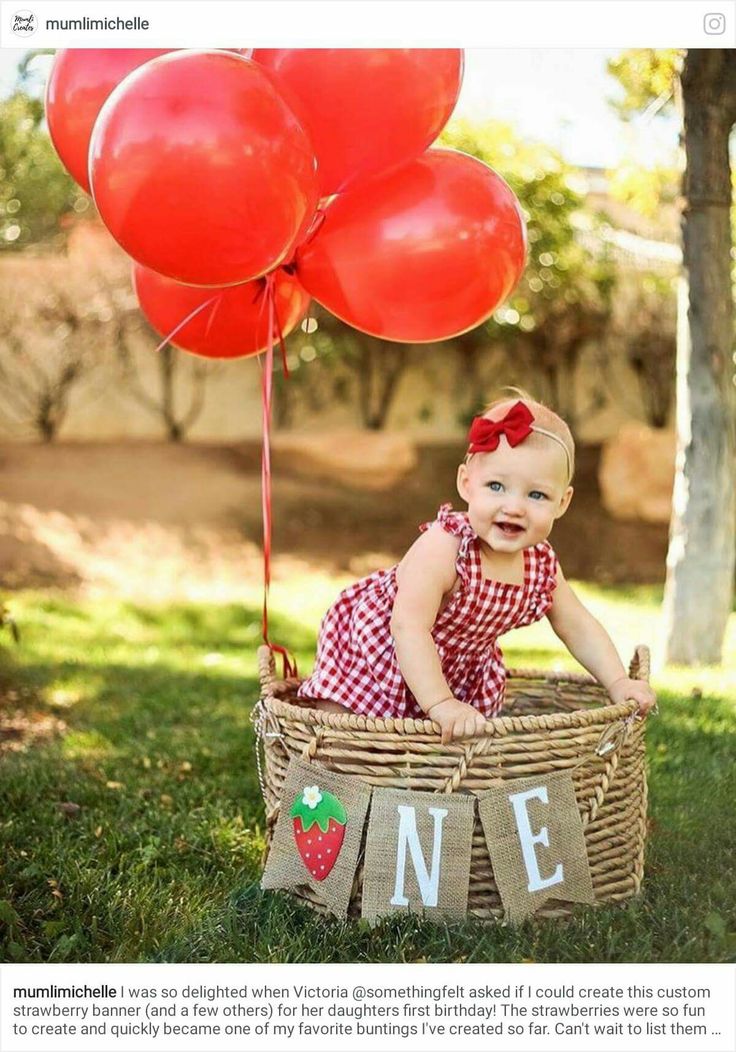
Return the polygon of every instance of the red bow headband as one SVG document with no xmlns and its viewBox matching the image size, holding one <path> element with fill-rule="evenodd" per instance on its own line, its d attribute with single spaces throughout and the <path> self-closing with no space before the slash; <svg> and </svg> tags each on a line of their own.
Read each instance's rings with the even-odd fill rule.
<svg viewBox="0 0 736 1052">
<path fill-rule="evenodd" d="M 546 429 L 533 425 L 534 417 L 527 405 L 519 400 L 509 410 L 500 420 L 491 420 L 485 417 L 475 417 L 470 428 L 468 455 L 481 452 L 491 452 L 497 449 L 502 435 L 506 437 L 508 444 L 513 447 L 519 445 L 533 432 L 541 433 L 555 441 L 564 451 L 567 463 L 568 475 L 572 474 L 571 456 L 566 444 L 559 436 Z"/>
<path fill-rule="evenodd" d="M 532 433 L 534 417 L 529 409 L 523 402 L 519 401 L 500 420 L 491 420 L 484 417 L 477 417 L 473 420 L 469 434 L 469 444 L 468 453 L 488 452 L 495 451 L 498 447 L 501 436 L 505 436 L 510 446 L 516 446 L 522 442 Z"/>
</svg>

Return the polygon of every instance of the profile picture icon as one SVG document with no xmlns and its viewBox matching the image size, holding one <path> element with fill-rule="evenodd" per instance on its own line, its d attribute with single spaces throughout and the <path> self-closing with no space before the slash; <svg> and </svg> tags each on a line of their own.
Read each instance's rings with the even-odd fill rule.
<svg viewBox="0 0 736 1052">
<path fill-rule="evenodd" d="M 16 36 L 29 37 L 36 31 L 38 24 L 36 16 L 31 10 L 21 10 L 16 12 L 12 15 L 11 26 L 11 30 Z"/>
</svg>

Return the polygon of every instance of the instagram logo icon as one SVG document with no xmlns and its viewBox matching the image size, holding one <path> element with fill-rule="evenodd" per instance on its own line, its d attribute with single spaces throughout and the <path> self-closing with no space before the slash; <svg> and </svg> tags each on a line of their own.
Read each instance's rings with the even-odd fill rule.
<svg viewBox="0 0 736 1052">
<path fill-rule="evenodd" d="M 725 31 L 725 15 L 721 13 L 711 12 L 704 15 L 704 32 L 709 35 L 722 35 Z"/>
</svg>

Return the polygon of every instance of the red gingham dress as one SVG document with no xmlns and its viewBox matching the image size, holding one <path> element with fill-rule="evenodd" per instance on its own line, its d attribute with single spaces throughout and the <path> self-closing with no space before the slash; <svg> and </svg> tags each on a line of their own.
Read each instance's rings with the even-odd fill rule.
<svg viewBox="0 0 736 1052">
<path fill-rule="evenodd" d="M 506 674 L 497 638 L 510 630 L 540 620 L 549 611 L 556 582 L 557 560 L 551 545 L 545 541 L 524 550 L 524 583 L 518 586 L 484 578 L 479 543 L 465 513 L 453 511 L 450 504 L 441 505 L 435 522 L 461 540 L 455 564 L 460 585 L 436 620 L 431 632 L 448 686 L 457 699 L 472 704 L 485 716 L 495 715 L 503 705 Z M 299 686 L 299 697 L 334 700 L 357 713 L 373 717 L 421 717 L 425 716 L 402 677 L 389 627 L 397 588 L 395 567 L 374 573 L 346 588 L 322 620 L 314 672 Z M 426 530 L 434 523 L 424 523 L 419 529 Z"/>
</svg>

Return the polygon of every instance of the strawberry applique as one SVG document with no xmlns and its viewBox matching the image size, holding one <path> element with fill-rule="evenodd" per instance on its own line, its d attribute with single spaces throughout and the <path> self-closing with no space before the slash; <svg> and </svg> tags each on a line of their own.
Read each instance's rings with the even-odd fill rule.
<svg viewBox="0 0 736 1052">
<path fill-rule="evenodd" d="M 293 818 L 293 829 L 296 846 L 307 869 L 316 880 L 324 880 L 333 868 L 342 845 L 347 818 L 344 806 L 338 798 L 315 785 L 306 787 L 295 799 L 289 815 Z"/>
</svg>

